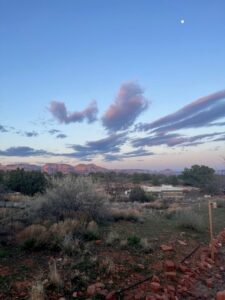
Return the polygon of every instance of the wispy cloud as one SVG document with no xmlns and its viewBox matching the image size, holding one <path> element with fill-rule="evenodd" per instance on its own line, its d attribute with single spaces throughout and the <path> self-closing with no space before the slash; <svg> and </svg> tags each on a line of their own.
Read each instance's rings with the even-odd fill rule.
<svg viewBox="0 0 225 300">
<path fill-rule="evenodd" d="M 2 125 L 0 125 L 0 132 L 4 133 L 9 131 Z"/>
<path fill-rule="evenodd" d="M 123 83 L 119 90 L 115 100 L 103 115 L 102 120 L 103 126 L 110 132 L 115 132 L 120 130 L 124 130 L 130 127 L 141 113 L 148 108 L 149 103 L 144 96 L 144 92 L 138 83 L 134 82 Z"/>
<path fill-rule="evenodd" d="M 62 132 L 60 130 L 54 129 L 50 129 L 52 130 L 48 130 L 48 133 L 52 135 Z"/>
<path fill-rule="evenodd" d="M 24 146 L 20 146 L 18 147 L 11 147 L 5 150 L 0 150 L 0 156 L 10 156 L 27 157 L 38 156 L 53 155 L 53 153 L 48 152 L 44 150 L 36 150 L 30 147 Z"/>
<path fill-rule="evenodd" d="M 67 137 L 67 135 L 62 133 L 59 134 L 58 135 L 57 133 L 56 138 L 61 139 L 63 139 Z"/>
<path fill-rule="evenodd" d="M 110 136 L 100 140 L 87 142 L 84 146 L 82 145 L 74 145 L 70 146 L 75 152 L 67 154 L 66 155 L 70 157 L 81 158 L 85 158 L 89 159 L 95 157 L 96 155 L 103 154 L 112 153 L 116 153 L 120 151 L 120 147 L 127 141 L 127 137 L 125 132 L 120 134 L 113 134 Z"/>
<path fill-rule="evenodd" d="M 211 141 L 215 141 L 214 137 L 219 137 L 224 133 L 218 132 L 213 132 L 215 133 L 204 134 L 193 136 L 187 136 L 175 133 L 165 134 L 159 134 L 154 136 L 150 136 L 142 138 L 137 138 L 132 141 L 132 145 L 135 147 L 142 147 L 146 146 L 150 147 L 164 145 L 169 146 L 167 147 L 182 146 L 186 147 L 188 146 L 192 146 L 205 143 Z"/>
<path fill-rule="evenodd" d="M 24 132 L 25 136 L 30 137 L 35 137 L 39 135 L 36 131 L 28 132 L 26 132 L 28 131 Z"/>
<path fill-rule="evenodd" d="M 145 138 L 137 138 L 132 141 L 132 145 L 135 147 L 149 146 L 149 147 L 161 145 L 166 145 L 170 147 L 172 147 L 179 144 L 183 143 L 187 140 L 184 137 L 179 134 L 160 134 L 162 135 L 143 137 Z"/>
<path fill-rule="evenodd" d="M 195 128 L 207 126 L 212 125 L 212 121 L 213 122 L 221 118 L 225 117 L 225 90 L 218 92 L 198 99 L 174 113 L 168 115 L 153 122 L 145 124 L 139 124 L 137 127 L 138 130 L 145 131 L 149 131 L 159 133 L 159 132 L 164 133 L 177 130 L 191 128 Z M 220 123 L 217 123 L 217 126 L 223 126 L 224 122 Z"/>
<path fill-rule="evenodd" d="M 86 119 L 88 123 L 92 123 L 97 120 L 97 115 L 98 111 L 97 104 L 95 100 L 93 100 L 83 111 L 77 112 L 68 112 L 64 102 L 52 101 L 50 104 L 49 111 L 52 113 L 53 117 L 61 123 L 65 123 L 66 124 L 71 123 L 82 122 Z"/>
<path fill-rule="evenodd" d="M 138 149 L 136 150 L 124 153 L 118 154 L 108 154 L 104 155 L 104 160 L 107 161 L 119 161 L 124 159 L 125 158 L 139 157 L 150 156 L 154 155 L 155 154 L 151 151 L 143 149 Z"/>
</svg>

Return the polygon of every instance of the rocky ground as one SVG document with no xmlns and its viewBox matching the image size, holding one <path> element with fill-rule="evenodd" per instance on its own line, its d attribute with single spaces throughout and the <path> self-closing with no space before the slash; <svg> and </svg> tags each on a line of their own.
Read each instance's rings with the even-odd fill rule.
<svg viewBox="0 0 225 300">
<path fill-rule="evenodd" d="M 39 279 L 45 287 L 45 299 L 59 300 L 68 299 L 144 299 L 148 300 L 163 299 L 214 299 L 223 300 L 225 296 L 225 246 L 225 229 L 214 240 L 212 247 L 201 245 L 180 239 L 172 240 L 166 244 L 161 244 L 157 253 L 142 255 L 137 250 L 133 251 L 113 249 L 104 246 L 101 241 L 92 241 L 96 253 L 91 252 L 91 256 L 87 253 L 82 260 L 61 256 L 59 252 L 53 256 L 46 252 L 23 252 L 12 249 L 7 254 L 1 249 L 0 278 L 0 299 L 4 300 L 15 299 L 30 299 L 31 286 Z M 61 284 L 56 287 L 49 282 L 49 264 L 53 260 L 57 266 L 57 271 L 60 275 Z M 149 277 L 147 281 L 132 288 L 129 287 Z M 211 259 L 211 249 L 213 249 L 215 257 Z M 188 255 L 194 250 L 196 250 L 189 258 Z"/>
</svg>

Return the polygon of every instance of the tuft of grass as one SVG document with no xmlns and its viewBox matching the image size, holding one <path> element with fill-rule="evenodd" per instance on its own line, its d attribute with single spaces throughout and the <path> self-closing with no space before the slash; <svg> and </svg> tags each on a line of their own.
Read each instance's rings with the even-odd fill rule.
<svg viewBox="0 0 225 300">
<path fill-rule="evenodd" d="M 112 245 L 117 241 L 118 243 L 119 239 L 119 235 L 118 233 L 114 231 L 110 231 L 106 238 L 106 244 L 108 245 Z"/>
<path fill-rule="evenodd" d="M 186 229 L 191 230 L 197 232 L 202 232 L 204 229 L 204 222 L 203 217 L 195 212 L 194 210 L 190 209 L 186 209 L 182 210 L 178 210 L 177 212 L 175 212 L 174 216 L 177 223 L 177 226 L 183 229 Z"/>
<path fill-rule="evenodd" d="M 225 208 L 225 200 L 221 200 L 223 199 L 217 201 L 217 207 L 220 208 Z"/>
<path fill-rule="evenodd" d="M 140 245 L 141 247 L 144 251 L 145 252 L 147 253 L 153 250 L 152 245 L 148 240 L 147 238 L 141 238 L 140 241 Z"/>
<path fill-rule="evenodd" d="M 118 208 L 114 207 L 116 208 L 111 208 L 110 213 L 112 217 L 115 221 L 123 220 L 132 221 L 136 221 L 136 222 L 141 220 L 142 215 L 141 215 L 140 211 L 134 208 Z"/>
<path fill-rule="evenodd" d="M 49 262 L 49 277 L 50 283 L 54 286 L 60 288 L 58 287 L 62 287 L 62 280 L 59 273 L 57 269 L 56 260 L 53 258 L 51 258 Z"/>
<path fill-rule="evenodd" d="M 45 227 L 41 225 L 35 224 L 34 224 L 27 227 L 19 233 L 17 235 L 17 239 L 19 243 L 23 248 L 28 250 L 31 249 L 37 249 L 42 247 L 48 244 L 49 242 L 50 237 L 49 233 Z"/>
<path fill-rule="evenodd" d="M 31 300 L 44 300 L 45 298 L 44 288 L 42 282 L 38 282 L 40 281 L 36 282 L 32 287 L 31 292 Z"/>
<path fill-rule="evenodd" d="M 84 234 L 84 237 L 88 240 L 95 240 L 99 239 L 100 235 L 99 234 L 99 229 L 97 223 L 94 221 L 92 221 L 88 223 L 86 231 Z"/>
<path fill-rule="evenodd" d="M 63 252 L 69 256 L 72 256 L 76 254 L 79 254 L 81 250 L 80 245 L 80 240 L 76 238 L 77 239 L 72 239 L 74 238 L 70 235 L 66 235 L 61 243 L 60 242 L 60 247 L 63 251 Z"/>
<path fill-rule="evenodd" d="M 140 243 L 141 239 L 137 236 L 135 235 L 131 235 L 133 236 L 129 236 L 127 239 L 129 247 L 130 246 L 136 247 L 140 245 Z"/>
</svg>

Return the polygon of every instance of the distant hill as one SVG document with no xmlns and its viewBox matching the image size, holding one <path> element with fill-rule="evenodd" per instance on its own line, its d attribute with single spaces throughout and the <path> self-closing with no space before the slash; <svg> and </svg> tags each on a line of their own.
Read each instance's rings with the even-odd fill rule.
<svg viewBox="0 0 225 300">
<path fill-rule="evenodd" d="M 70 165 L 68 164 L 50 163 L 46 163 L 46 164 L 41 167 L 41 166 L 30 164 L 19 164 L 1 165 L 0 163 L 0 170 L 6 171 L 15 170 L 18 168 L 20 169 L 24 169 L 26 171 L 40 171 L 45 172 L 49 174 L 53 174 L 59 172 L 66 174 L 71 173 L 86 174 L 100 172 L 108 172 L 109 170 L 105 168 L 98 166 L 94 164 L 79 164 L 75 166 Z"/>
<path fill-rule="evenodd" d="M 20 169 L 24 169 L 26 171 L 41 171 L 41 166 L 36 165 L 32 164 L 24 164 L 20 163 L 22 164 L 17 164 L 1 165 L 0 163 L 0 170 L 7 171 L 15 170 L 19 168 Z"/>
<path fill-rule="evenodd" d="M 109 170 L 105 168 L 98 166 L 94 164 L 79 164 L 74 167 L 75 172 L 81 174 L 93 173 L 100 172 L 108 172 Z"/>
<path fill-rule="evenodd" d="M 63 173 L 64 174 L 72 173 L 75 172 L 74 167 L 68 164 L 63 164 L 51 163 L 47 163 L 43 166 L 42 167 L 42 172 L 45 172 L 49 174 L 53 174 L 59 172 Z"/>
</svg>

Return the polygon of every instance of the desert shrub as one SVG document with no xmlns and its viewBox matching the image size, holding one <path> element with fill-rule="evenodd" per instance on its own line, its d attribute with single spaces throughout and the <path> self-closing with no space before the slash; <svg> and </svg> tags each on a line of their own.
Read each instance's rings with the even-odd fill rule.
<svg viewBox="0 0 225 300">
<path fill-rule="evenodd" d="M 158 197 L 156 193 L 151 192 L 147 192 L 146 195 L 148 203 L 149 202 L 155 201 L 157 198 Z"/>
<path fill-rule="evenodd" d="M 225 200 L 221 200 L 223 199 L 217 201 L 217 207 L 220 208 L 225 208 Z"/>
<path fill-rule="evenodd" d="M 80 245 L 80 240 L 76 238 L 73 238 L 72 235 L 66 235 L 60 244 L 60 246 L 64 253 L 70 256 L 80 253 L 81 250 Z"/>
<path fill-rule="evenodd" d="M 142 202 L 147 202 L 148 200 L 148 198 L 144 190 L 140 187 L 136 187 L 132 189 L 129 195 L 129 200 L 133 202 L 135 201 Z"/>
<path fill-rule="evenodd" d="M 198 232 L 199 232 L 203 231 L 204 227 L 204 221 L 202 217 L 203 216 L 201 216 L 191 209 L 186 209 L 182 210 L 179 210 L 172 214 L 171 218 L 175 218 L 176 221 L 178 226 L 182 228 L 192 230 Z"/>
<path fill-rule="evenodd" d="M 140 245 L 140 238 L 139 237 L 135 235 L 132 235 L 127 238 L 128 244 L 130 246 L 134 246 L 135 247 Z"/>
<path fill-rule="evenodd" d="M 40 248 L 49 244 L 50 236 L 48 231 L 44 226 L 40 225 L 34 225 L 36 224 L 29 226 L 17 234 L 17 239 L 19 243 L 23 248 L 28 249 L 35 249 Z"/>
<path fill-rule="evenodd" d="M 68 175 L 62 178 L 54 178 L 51 187 L 47 189 L 45 194 L 40 196 L 36 200 L 38 204 L 36 208 L 35 213 L 39 215 L 40 218 L 44 219 L 53 218 L 57 221 L 64 219 L 65 215 L 70 214 L 72 211 L 82 213 L 86 216 L 86 220 L 87 222 L 91 220 L 100 221 L 104 220 L 108 218 L 106 203 L 107 197 L 103 192 L 99 191 L 98 186 L 92 182 L 91 178 L 85 177 L 76 177 Z"/>
<path fill-rule="evenodd" d="M 146 253 L 152 251 L 152 245 L 148 240 L 147 238 L 141 238 L 140 241 L 140 245 L 141 247 Z"/>
<path fill-rule="evenodd" d="M 125 248 L 127 246 L 128 242 L 128 240 L 126 239 L 122 239 L 120 242 L 120 246 L 121 248 Z"/>
<path fill-rule="evenodd" d="M 106 244 L 108 245 L 112 245 L 117 241 L 119 241 L 119 235 L 118 233 L 114 231 L 110 231 L 106 238 Z"/>
<path fill-rule="evenodd" d="M 83 231 L 83 227 L 82 224 L 80 224 L 78 220 L 66 219 L 68 220 L 61 221 L 57 223 L 52 224 L 49 230 L 50 233 L 53 238 L 57 238 L 60 240 L 64 238 L 65 236 L 70 234 L 73 235 L 78 232 L 79 232 Z"/>
<path fill-rule="evenodd" d="M 84 234 L 84 237 L 88 240 L 97 240 L 99 237 L 99 229 L 97 223 L 94 221 L 90 221 L 92 222 L 89 222 L 87 226 L 86 231 Z"/>
<path fill-rule="evenodd" d="M 123 220 L 134 221 L 140 221 L 141 217 L 141 215 L 140 211 L 134 208 L 111 208 L 110 210 L 110 214 L 115 221 Z"/>
</svg>

